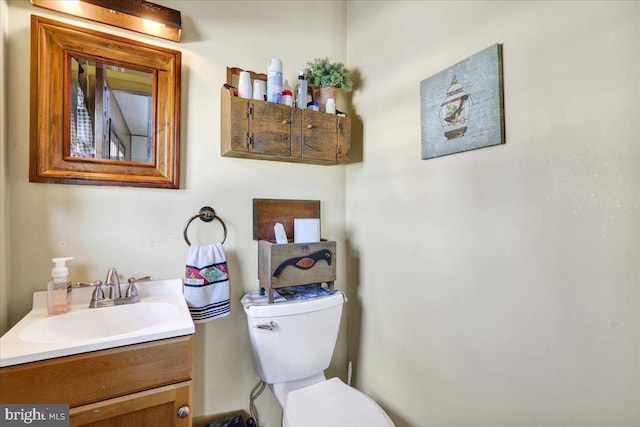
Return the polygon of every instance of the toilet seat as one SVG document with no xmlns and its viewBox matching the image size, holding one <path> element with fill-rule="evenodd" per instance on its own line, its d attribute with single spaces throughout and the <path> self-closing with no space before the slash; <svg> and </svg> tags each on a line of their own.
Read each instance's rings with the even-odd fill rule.
<svg viewBox="0 0 640 427">
<path fill-rule="evenodd" d="M 373 400 L 363 393 L 345 384 L 339 378 L 334 378 L 290 392 L 287 396 L 283 412 L 283 427 L 390 427 L 394 425 L 388 416 Z"/>
</svg>

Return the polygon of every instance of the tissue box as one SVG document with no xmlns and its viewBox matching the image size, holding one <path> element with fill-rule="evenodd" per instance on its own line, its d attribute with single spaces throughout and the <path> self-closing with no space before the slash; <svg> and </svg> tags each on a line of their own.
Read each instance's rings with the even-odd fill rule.
<svg viewBox="0 0 640 427">
<path fill-rule="evenodd" d="M 282 287 L 326 282 L 329 286 L 330 290 L 333 291 L 333 284 L 336 278 L 336 242 L 323 240 L 315 243 L 301 243 L 277 244 L 271 241 L 261 240 L 258 243 L 258 276 L 260 287 L 268 293 L 269 303 L 273 303 L 273 295 L 271 290 Z"/>
</svg>

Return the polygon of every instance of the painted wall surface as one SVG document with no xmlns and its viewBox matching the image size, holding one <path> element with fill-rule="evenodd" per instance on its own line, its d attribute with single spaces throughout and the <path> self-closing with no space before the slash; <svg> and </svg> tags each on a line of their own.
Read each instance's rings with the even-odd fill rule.
<svg viewBox="0 0 640 427">
<path fill-rule="evenodd" d="M 640 121 L 636 117 L 640 107 L 640 2 L 417 2 L 349 1 L 347 5 L 347 66 L 361 75 L 360 88 L 354 92 L 352 109 L 359 119 L 364 161 L 347 167 L 347 227 L 349 239 L 349 358 L 355 360 L 357 385 L 388 409 L 397 426 L 636 426 L 640 424 L 639 328 L 640 238 Z M 420 159 L 420 81 L 495 43 L 503 43 L 506 132 L 506 144 L 424 161 Z"/>
<path fill-rule="evenodd" d="M 344 2 L 289 2 L 161 1 L 183 13 L 184 39 L 179 45 L 47 12 L 17 0 L 8 2 L 7 96 L 2 98 L 8 124 L 3 173 L 8 175 L 1 202 L 9 211 L 2 231 L 9 229 L 5 279 L 0 282 L 0 309 L 12 325 L 29 310 L 32 291 L 44 289 L 53 255 L 75 255 L 70 271 L 79 280 L 101 279 L 110 265 L 126 276 L 180 277 L 187 249 L 181 237 L 183 223 L 202 206 L 210 203 L 230 227 L 226 248 L 233 282 L 232 316 L 196 328 L 194 352 L 194 413 L 209 414 L 248 407 L 248 393 L 255 383 L 245 322 L 238 300 L 244 291 L 257 288 L 257 246 L 251 239 L 251 199 L 255 197 L 321 199 L 324 236 L 339 241 L 339 288 L 348 290 L 348 358 L 354 361 L 355 383 L 387 409 L 397 426 L 633 426 L 640 423 L 640 329 L 639 307 L 640 201 L 638 100 L 640 67 L 640 2 L 416 2 L 354 1 Z M 33 13 L 178 49 L 183 52 L 182 189 L 177 191 L 28 183 L 29 14 Z M 318 55 L 346 61 L 359 82 L 352 104 L 354 155 L 362 160 L 344 168 L 220 158 L 219 151 L 219 91 L 227 65 L 262 71 L 271 55 L 282 58 L 291 81 L 297 68 Z M 497 42 L 503 43 L 507 144 L 425 161 L 420 160 L 420 81 Z M 279 407 L 268 391 L 258 399 L 258 409 L 266 427 L 279 426 Z M 206 241 L 219 237 L 219 228 L 193 223 L 190 233 Z M 346 339 L 341 339 L 333 366 L 334 375 L 344 373 Z"/>
<path fill-rule="evenodd" d="M 268 59 L 275 56 L 283 60 L 285 77 L 295 84 L 298 69 L 317 56 L 328 56 L 337 61 L 345 61 L 345 2 L 309 2 L 302 5 L 284 1 L 164 1 L 158 2 L 182 12 L 183 40 L 177 44 L 35 8 L 26 1 L 8 1 L 8 93 L 2 100 L 7 109 L 9 126 L 7 148 L 9 194 L 2 197 L 9 207 L 9 278 L 2 283 L 2 291 L 8 293 L 9 327 L 30 311 L 32 292 L 45 289 L 54 256 L 75 256 L 69 267 L 73 280 L 103 280 L 109 267 L 115 266 L 123 277 L 150 275 L 156 278 L 175 278 L 183 276 L 187 247 L 182 236 L 184 223 L 205 204 L 214 207 L 229 229 L 225 245 L 232 286 L 232 315 L 197 327 L 194 339 L 194 412 L 197 416 L 248 408 L 250 392 L 259 379 L 253 372 L 245 315 L 238 301 L 244 292 L 257 289 L 257 243 L 252 240 L 252 198 L 320 199 L 323 237 L 344 242 L 346 168 L 224 158 L 220 154 L 220 90 L 226 79 L 226 66 L 236 66 L 265 73 Z M 182 51 L 181 190 L 168 190 L 28 183 L 29 137 L 29 64 L 30 14 L 34 14 Z M 268 390 L 256 403 L 265 427 L 280 426 L 280 408 Z M 190 241 L 203 244 L 222 238 L 221 227 L 194 220 L 189 229 Z M 334 361 L 334 375 L 345 375 L 346 346 L 342 337 Z M 345 248 L 342 242 L 338 248 L 338 288 L 345 289 Z M 308 25 L 311 16 L 323 25 Z"/>
<path fill-rule="evenodd" d="M 0 101 L 0 199 L 1 203 L 0 208 L 0 334 L 8 329 L 9 320 L 8 309 L 9 306 L 8 287 L 3 285 L 8 282 L 8 273 L 7 269 L 8 257 L 8 244 L 7 233 L 8 229 L 7 216 L 8 187 L 7 182 L 7 170 L 6 139 L 7 135 L 6 126 L 6 106 L 4 101 Z M 0 100 L 6 100 L 6 56 L 8 40 L 8 8 L 5 0 L 0 0 Z"/>
</svg>

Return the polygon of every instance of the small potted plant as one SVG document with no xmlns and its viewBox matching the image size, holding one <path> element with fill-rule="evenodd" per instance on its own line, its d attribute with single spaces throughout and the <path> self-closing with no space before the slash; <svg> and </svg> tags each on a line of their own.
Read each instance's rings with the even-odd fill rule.
<svg viewBox="0 0 640 427">
<path fill-rule="evenodd" d="M 337 89 L 348 91 L 352 91 L 352 83 L 349 77 L 349 73 L 345 68 L 343 63 L 331 63 L 328 58 L 317 58 L 312 61 L 308 62 L 304 71 L 304 75 L 308 85 L 311 89 L 313 100 L 319 103 L 320 107 L 320 111 L 325 111 L 326 100 L 330 98 L 336 99 Z"/>
</svg>

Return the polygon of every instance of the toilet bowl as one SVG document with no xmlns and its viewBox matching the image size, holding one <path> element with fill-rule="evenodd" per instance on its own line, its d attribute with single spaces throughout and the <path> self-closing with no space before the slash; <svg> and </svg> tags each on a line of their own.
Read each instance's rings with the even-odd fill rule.
<svg viewBox="0 0 640 427">
<path fill-rule="evenodd" d="M 337 291 L 330 295 L 306 299 L 268 304 L 266 297 L 261 300 L 257 291 L 246 294 L 241 301 L 247 317 L 255 372 L 269 387 L 282 407 L 283 413 L 282 423 L 284 427 L 392 427 L 393 423 L 384 410 L 365 394 L 345 384 L 338 378 L 326 379 L 324 372 L 329 366 L 336 342 L 343 305 L 346 301 L 344 293 Z"/>
<path fill-rule="evenodd" d="M 394 425 L 385 412 L 373 400 L 363 393 L 345 384 L 338 378 L 331 379 L 290 392 L 287 396 L 283 412 L 283 427 L 296 427 L 300 426 L 309 427 L 354 427 L 358 426 L 367 427 L 388 427 Z"/>
</svg>

